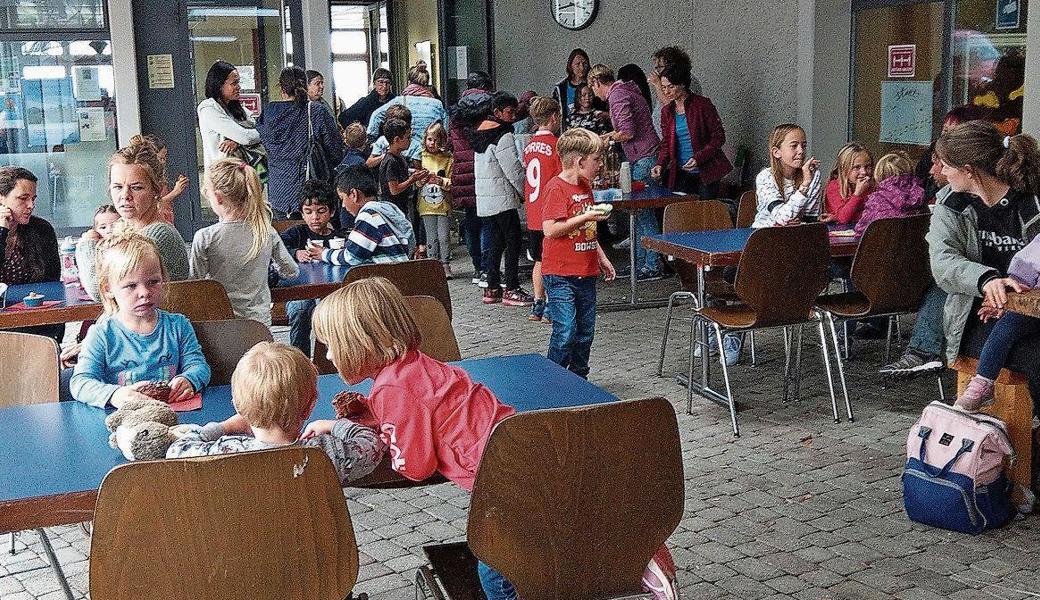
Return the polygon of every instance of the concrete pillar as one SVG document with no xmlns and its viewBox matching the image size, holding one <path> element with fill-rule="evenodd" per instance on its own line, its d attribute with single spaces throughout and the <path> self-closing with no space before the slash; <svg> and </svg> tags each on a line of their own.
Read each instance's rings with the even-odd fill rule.
<svg viewBox="0 0 1040 600">
<path fill-rule="evenodd" d="M 134 35 L 132 0 L 109 0 L 108 4 L 116 105 L 118 145 L 123 147 L 133 135 L 141 134 L 141 122 L 136 57 L 136 47 Z"/>
<path fill-rule="evenodd" d="M 1023 110 L 1023 132 L 1040 138 L 1040 6 L 1033 5 L 1028 11 L 1027 20 L 1027 41 L 1025 61 L 1025 92 Z"/>
<path fill-rule="evenodd" d="M 328 0 L 302 0 L 302 7 L 305 57 L 304 58 L 305 68 L 319 71 L 325 75 L 326 85 L 331 90 L 332 77 L 330 27 L 330 17 Z M 331 93 L 326 96 L 331 98 Z"/>
</svg>

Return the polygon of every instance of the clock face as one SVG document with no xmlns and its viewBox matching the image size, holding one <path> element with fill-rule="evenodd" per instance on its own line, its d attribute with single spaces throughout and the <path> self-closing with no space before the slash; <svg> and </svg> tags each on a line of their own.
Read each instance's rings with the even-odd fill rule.
<svg viewBox="0 0 1040 600">
<path fill-rule="evenodd" d="M 554 18 L 558 24 L 568 29 L 575 30 L 581 29 L 591 24 L 595 17 L 598 9 L 599 0 L 551 0 L 552 12 Z"/>
</svg>

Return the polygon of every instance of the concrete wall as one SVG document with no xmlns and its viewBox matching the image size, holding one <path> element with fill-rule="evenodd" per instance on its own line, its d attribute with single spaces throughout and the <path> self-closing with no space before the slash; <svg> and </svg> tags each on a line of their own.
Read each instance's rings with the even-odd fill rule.
<svg viewBox="0 0 1040 600">
<path fill-rule="evenodd" d="M 418 61 L 415 43 L 428 40 L 432 42 L 432 59 L 434 64 L 429 65 L 432 83 L 438 90 L 442 88 L 439 70 L 441 57 L 439 56 L 441 52 L 439 38 L 437 0 L 394 0 L 392 6 L 392 16 L 396 31 L 391 42 L 394 48 L 395 75 L 399 79 L 397 89 L 401 90 L 406 83 L 407 69 Z"/>
</svg>

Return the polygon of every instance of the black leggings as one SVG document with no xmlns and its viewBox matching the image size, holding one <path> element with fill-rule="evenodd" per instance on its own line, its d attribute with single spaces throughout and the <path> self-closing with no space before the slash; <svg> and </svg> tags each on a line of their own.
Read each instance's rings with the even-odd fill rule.
<svg viewBox="0 0 1040 600">
<path fill-rule="evenodd" d="M 491 225 L 492 236 L 490 245 L 488 265 L 488 283 L 489 289 L 496 289 L 502 281 L 500 266 L 504 252 L 504 277 L 507 290 L 513 290 L 519 287 L 518 267 L 522 238 L 522 234 L 518 211 L 511 209 L 487 218 Z"/>
</svg>

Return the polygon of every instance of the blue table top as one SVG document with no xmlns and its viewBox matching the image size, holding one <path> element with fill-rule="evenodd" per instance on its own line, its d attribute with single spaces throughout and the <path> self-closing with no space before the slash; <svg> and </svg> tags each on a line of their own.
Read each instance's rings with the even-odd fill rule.
<svg viewBox="0 0 1040 600">
<path fill-rule="evenodd" d="M 319 284 L 342 282 L 349 268 L 348 266 L 338 266 L 320 262 L 300 263 L 300 274 L 296 278 L 280 280 L 276 287 L 284 287 Z"/>
<path fill-rule="evenodd" d="M 0 457 L 0 503 L 96 490 L 107 472 L 125 461 L 120 452 L 108 446 L 108 432 L 104 425 L 105 411 L 75 401 L 0 409 L 0 443 L 4 444 Z M 461 361 L 457 363 L 476 381 L 487 385 L 501 401 L 521 412 L 539 409 L 572 407 L 617 401 L 617 397 L 578 377 L 540 355 L 528 354 Z M 225 419 L 234 414 L 229 385 L 204 389 L 202 409 L 179 414 L 180 422 L 201 424 Z M 313 419 L 335 418 L 330 399 L 339 391 L 350 390 L 368 393 L 372 381 L 349 387 L 337 374 L 319 377 L 319 401 L 312 415 Z"/>
<path fill-rule="evenodd" d="M 750 236 L 755 230 L 751 228 L 660 234 L 648 237 L 709 253 L 719 253 L 742 252 Z"/>
</svg>

